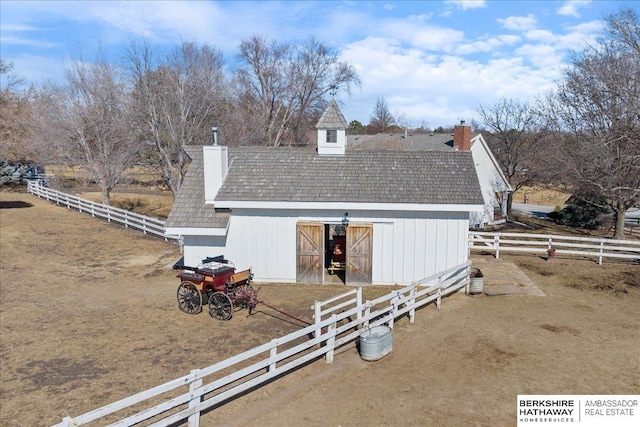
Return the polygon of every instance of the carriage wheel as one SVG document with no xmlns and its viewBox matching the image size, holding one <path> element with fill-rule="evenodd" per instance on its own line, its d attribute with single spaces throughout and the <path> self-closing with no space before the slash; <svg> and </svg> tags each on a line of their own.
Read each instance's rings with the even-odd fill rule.
<svg viewBox="0 0 640 427">
<path fill-rule="evenodd" d="M 181 311 L 188 314 L 196 314 L 201 312 L 202 308 L 202 295 L 195 285 L 191 282 L 185 281 L 178 287 L 177 296 L 178 304 Z"/>
<path fill-rule="evenodd" d="M 209 296 L 209 314 L 213 317 L 219 320 L 225 321 L 231 319 L 233 310 L 233 305 L 229 297 L 225 294 L 221 292 L 216 292 Z"/>
</svg>

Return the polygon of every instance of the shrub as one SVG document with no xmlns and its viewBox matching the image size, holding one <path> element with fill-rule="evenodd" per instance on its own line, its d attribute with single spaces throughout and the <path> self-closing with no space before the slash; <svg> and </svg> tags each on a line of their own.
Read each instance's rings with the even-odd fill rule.
<svg viewBox="0 0 640 427">
<path fill-rule="evenodd" d="M 566 207 L 560 210 L 555 210 L 547 214 L 547 217 L 551 219 L 558 224 L 587 229 L 596 229 L 600 228 L 605 220 L 611 214 L 610 210 L 598 206 L 598 201 L 587 201 L 572 195 L 567 202 Z"/>
</svg>

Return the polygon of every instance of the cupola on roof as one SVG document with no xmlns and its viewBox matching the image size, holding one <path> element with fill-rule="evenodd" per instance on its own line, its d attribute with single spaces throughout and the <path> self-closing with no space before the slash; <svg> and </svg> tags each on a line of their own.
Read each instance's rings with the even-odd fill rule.
<svg viewBox="0 0 640 427">
<path fill-rule="evenodd" d="M 348 125 L 346 120 L 340 110 L 336 102 L 332 99 L 328 107 L 320 118 L 316 126 L 317 129 L 347 129 Z"/>
</svg>

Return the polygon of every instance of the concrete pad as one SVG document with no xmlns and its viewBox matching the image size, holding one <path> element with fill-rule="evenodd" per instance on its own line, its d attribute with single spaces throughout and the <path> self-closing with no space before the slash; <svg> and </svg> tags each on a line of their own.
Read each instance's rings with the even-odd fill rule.
<svg viewBox="0 0 640 427">
<path fill-rule="evenodd" d="M 512 295 L 541 296 L 545 296 L 544 292 L 536 286 L 534 282 L 517 266 L 513 262 L 496 259 L 492 257 L 485 256 L 481 257 L 471 257 L 472 263 L 472 267 L 477 268 L 481 271 L 484 277 L 483 284 L 483 294 L 489 296 Z"/>
</svg>

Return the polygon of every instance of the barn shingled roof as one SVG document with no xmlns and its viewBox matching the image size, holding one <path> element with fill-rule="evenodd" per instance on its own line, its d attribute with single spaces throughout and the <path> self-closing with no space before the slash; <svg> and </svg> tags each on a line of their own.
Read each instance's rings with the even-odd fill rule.
<svg viewBox="0 0 640 427">
<path fill-rule="evenodd" d="M 410 151 L 378 150 L 374 151 L 356 150 L 349 152 L 344 156 L 321 156 L 309 149 L 257 147 L 238 147 L 229 150 L 230 169 L 214 201 L 307 202 L 392 203 L 399 204 L 484 204 L 471 153 L 452 151 Z"/>
<path fill-rule="evenodd" d="M 184 147 L 184 150 L 192 160 L 188 170 L 184 178 L 182 185 L 175 198 L 172 209 L 166 221 L 165 227 L 223 228 L 226 228 L 230 215 L 230 211 L 216 211 L 211 204 L 205 204 L 203 172 L 204 174 L 203 161 L 203 151 L 201 146 Z"/>
</svg>

